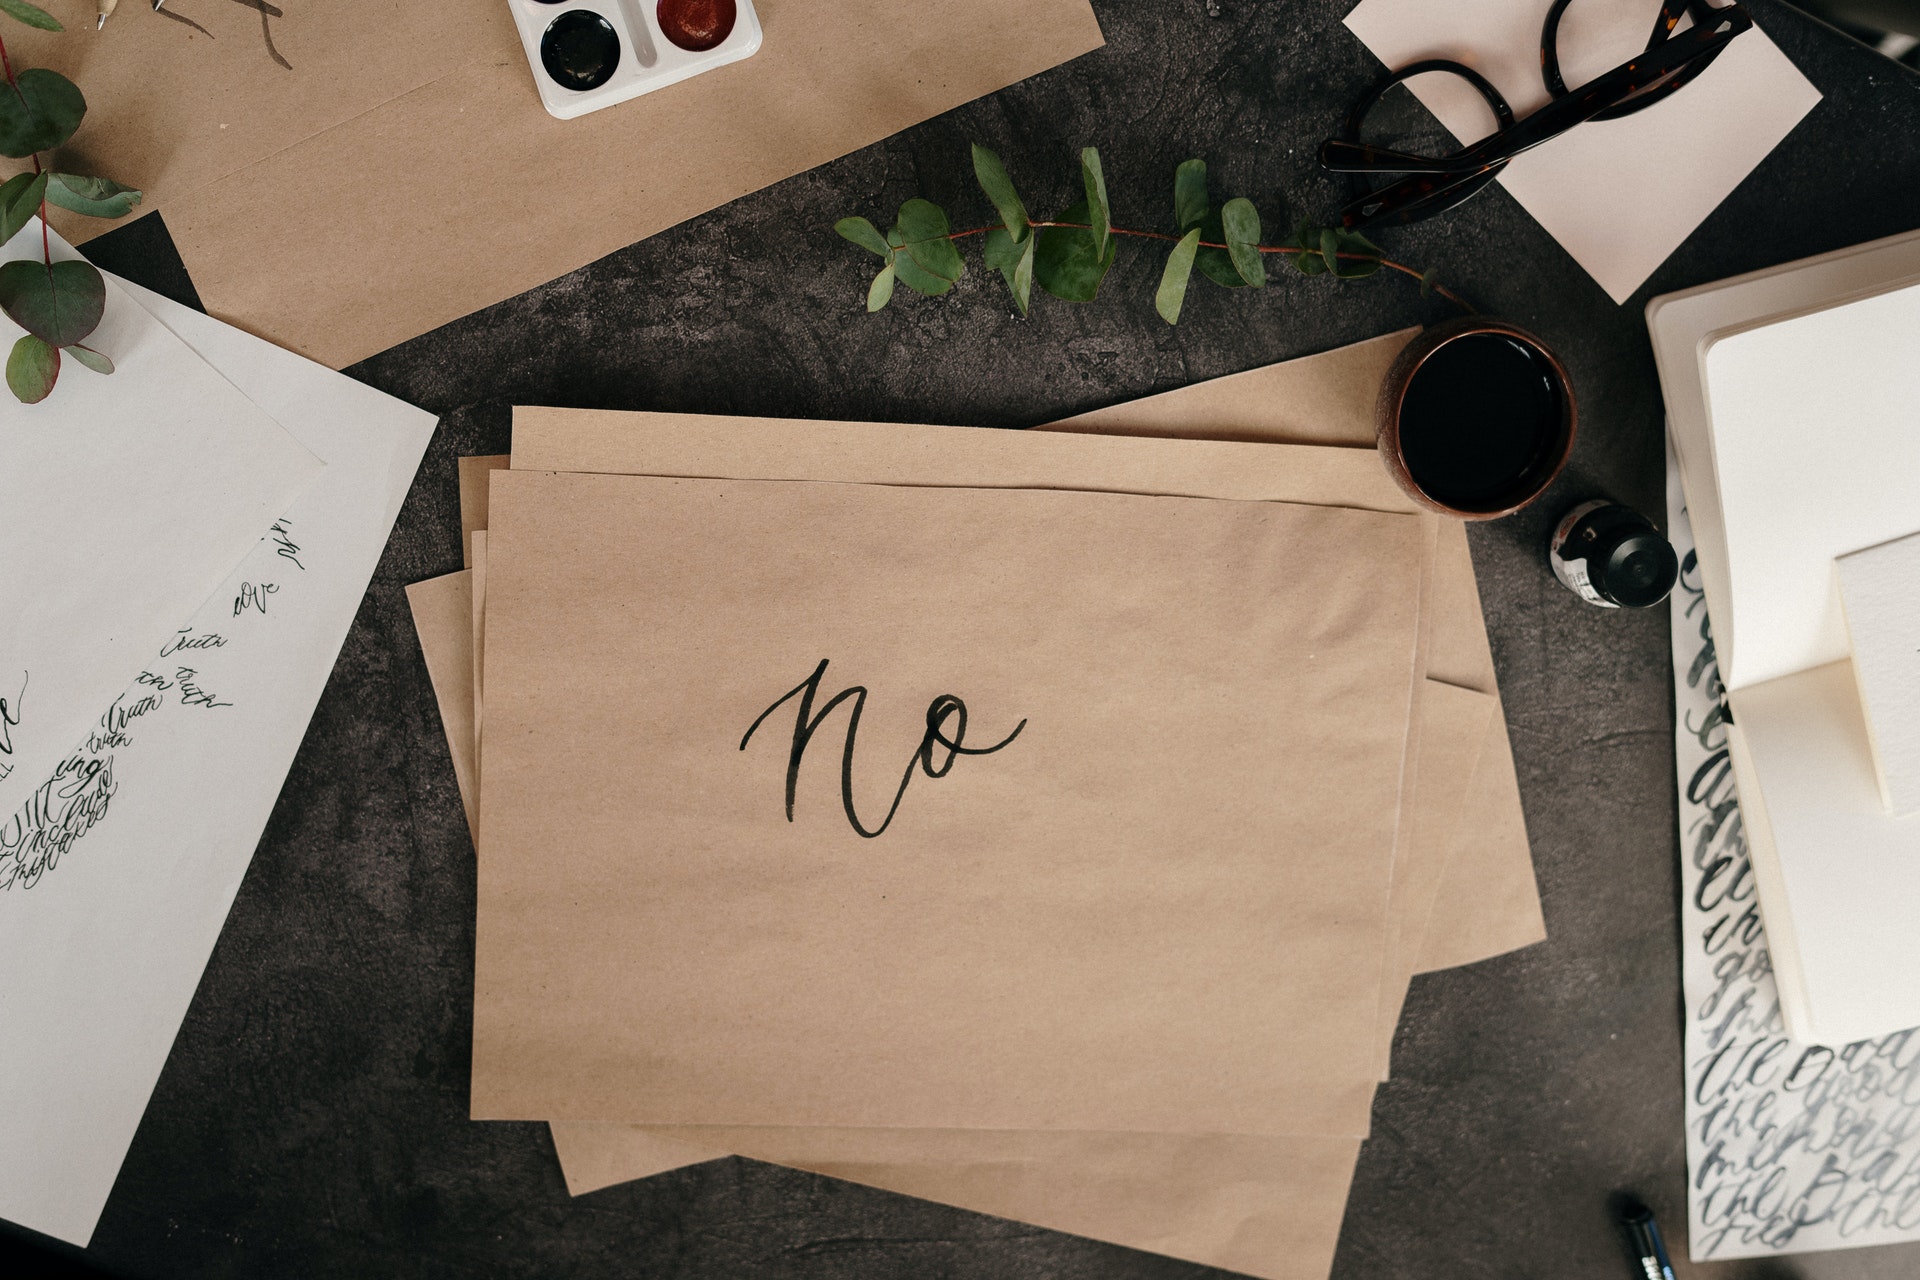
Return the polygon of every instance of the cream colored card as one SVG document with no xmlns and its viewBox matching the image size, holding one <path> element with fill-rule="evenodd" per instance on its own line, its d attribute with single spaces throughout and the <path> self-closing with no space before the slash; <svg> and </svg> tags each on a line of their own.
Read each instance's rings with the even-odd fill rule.
<svg viewBox="0 0 1920 1280">
<path fill-rule="evenodd" d="M 1498 181 L 1617 302 L 1624 302 L 1821 100 L 1821 95 L 1760 28 L 1737 36 L 1705 71 L 1664 102 L 1617 120 L 1587 122 L 1509 163 Z M 1550 0 L 1365 0 L 1348 14 L 1345 25 L 1390 69 L 1435 56 L 1463 61 L 1489 78 L 1518 115 L 1526 116 L 1550 101 L 1541 72 L 1540 40 Z M 1559 45 L 1566 82 L 1576 89 L 1644 51 L 1659 7 L 1636 0 L 1584 0 L 1570 6 L 1561 25 Z M 1423 75 L 1407 86 L 1461 141 L 1477 140 L 1493 130 L 1494 119 L 1477 91 L 1457 76 Z"/>
<path fill-rule="evenodd" d="M 1294 1132 L 1287 1083 L 1351 1080 L 1371 1063 L 1415 625 L 1421 527 L 1403 516 L 1322 508 L 1088 494 L 510 473 L 495 474 L 488 537 L 487 656 L 474 1078 L 475 1116 L 720 1123 Z M 810 770 L 801 765 L 829 702 L 842 710 Z"/>
</svg>

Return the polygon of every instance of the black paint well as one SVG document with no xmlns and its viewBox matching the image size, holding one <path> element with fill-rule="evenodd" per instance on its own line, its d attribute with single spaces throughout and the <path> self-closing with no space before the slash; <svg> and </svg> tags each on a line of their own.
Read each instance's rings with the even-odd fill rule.
<svg viewBox="0 0 1920 1280">
<path fill-rule="evenodd" d="M 614 74 L 620 61 L 621 47 L 619 36 L 603 17 L 589 10 L 577 9 L 560 14 L 548 27 L 541 41 L 542 64 L 555 82 L 569 90 L 586 91 L 603 86 Z"/>
</svg>

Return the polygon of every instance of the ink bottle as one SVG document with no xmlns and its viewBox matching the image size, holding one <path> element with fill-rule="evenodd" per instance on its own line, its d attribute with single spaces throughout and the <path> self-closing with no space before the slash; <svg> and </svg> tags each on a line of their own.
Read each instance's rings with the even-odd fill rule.
<svg viewBox="0 0 1920 1280">
<path fill-rule="evenodd" d="M 1673 548 L 1648 519 L 1630 508 L 1605 500 L 1590 500 L 1571 509 L 1557 525 L 1550 541 L 1549 559 L 1556 577 L 1580 598 L 1602 608 L 1645 608 L 1666 599 L 1677 578 L 1679 565 Z"/>
</svg>

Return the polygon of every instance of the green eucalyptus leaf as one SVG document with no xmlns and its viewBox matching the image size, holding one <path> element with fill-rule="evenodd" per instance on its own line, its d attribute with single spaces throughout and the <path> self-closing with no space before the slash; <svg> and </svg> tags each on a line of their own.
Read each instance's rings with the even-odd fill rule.
<svg viewBox="0 0 1920 1280">
<path fill-rule="evenodd" d="M 895 252 L 891 262 L 897 282 L 927 296 L 938 296 L 949 291 L 953 284 L 953 280 L 932 274 L 919 265 L 909 253 Z M 905 240 L 897 227 L 889 231 L 888 240 L 896 249 L 905 249 Z"/>
<path fill-rule="evenodd" d="M 48 175 L 42 174 L 20 174 L 0 185 L 0 245 L 4 245 L 26 225 L 38 211 L 48 183 Z"/>
<path fill-rule="evenodd" d="M 35 335 L 25 334 L 16 342 L 7 361 L 6 377 L 9 388 L 20 402 L 31 404 L 44 400 L 54 387 L 58 375 L 60 360 L 59 351 Z"/>
<path fill-rule="evenodd" d="M 1221 212 L 1225 242 L 1233 265 L 1242 278 L 1251 286 L 1260 287 L 1266 283 L 1266 271 L 1259 248 L 1261 237 L 1260 219 L 1252 202 L 1244 198 L 1235 198 L 1224 205 Z"/>
<path fill-rule="evenodd" d="M 1026 238 L 1029 227 L 1029 216 L 997 154 L 975 143 L 972 147 L 972 158 L 976 178 L 996 210 L 1013 241 L 1018 242 Z"/>
<path fill-rule="evenodd" d="M 1210 212 L 1206 180 L 1206 165 L 1202 159 L 1192 159 L 1177 167 L 1175 179 L 1175 202 L 1177 226 L 1183 231 L 1204 222 Z"/>
<path fill-rule="evenodd" d="M 1045 291 L 1064 300 L 1085 302 L 1095 299 L 1102 279 L 1113 262 L 1117 249 L 1117 240 L 1110 238 L 1102 255 L 1091 230 L 1078 227 L 1064 228 L 1053 227 L 1038 229 L 1032 279 Z M 1090 219 L 1085 201 L 1076 204 L 1060 216 L 1059 222 L 1084 223 Z"/>
<path fill-rule="evenodd" d="M 66 77 L 41 67 L 18 72 L 12 92 L 0 92 L 0 154 L 19 159 L 60 146 L 75 133 L 87 109 L 81 91 Z"/>
<path fill-rule="evenodd" d="M 1422 275 L 1420 281 L 1420 294 L 1423 298 L 1431 296 L 1437 284 L 1438 267 L 1434 267 L 1426 270 Z"/>
<path fill-rule="evenodd" d="M 1335 233 L 1340 251 L 1344 252 L 1361 253 L 1384 257 L 1384 251 L 1359 232 L 1343 229 L 1336 229 Z"/>
<path fill-rule="evenodd" d="M 902 205 L 896 227 L 902 237 L 900 242 L 914 262 L 929 274 L 953 282 L 964 276 L 965 265 L 957 247 L 950 238 L 951 227 L 946 214 L 940 207 L 924 199 L 914 198 Z"/>
<path fill-rule="evenodd" d="M 1024 317 L 1029 313 L 1034 275 L 1038 235 L 1030 235 L 1024 242 L 1023 252 L 1009 279 L 1014 301 L 1019 314 Z"/>
<path fill-rule="evenodd" d="M 1333 233 L 1337 254 L 1357 254 L 1376 259 L 1384 256 L 1384 252 L 1376 245 L 1358 232 L 1334 228 Z M 1357 279 L 1371 275 L 1381 269 L 1379 261 L 1349 260 L 1336 257 L 1335 275 L 1342 279 Z"/>
<path fill-rule="evenodd" d="M 1340 269 L 1339 250 L 1339 242 L 1336 233 L 1330 229 L 1323 229 L 1320 234 L 1319 251 L 1327 271 L 1337 275 Z"/>
<path fill-rule="evenodd" d="M 114 366 L 110 358 L 103 353 L 81 344 L 74 344 L 63 349 L 90 369 L 103 375 L 111 375 L 114 371 Z"/>
<path fill-rule="evenodd" d="M 84 177 L 57 173 L 51 175 L 45 196 L 49 202 L 73 212 L 97 218 L 120 218 L 130 212 L 142 199 L 143 192 L 103 178 Z"/>
<path fill-rule="evenodd" d="M 835 231 L 844 238 L 876 254 L 884 259 L 890 259 L 893 255 L 888 243 L 871 222 L 863 217 L 846 217 L 833 224 Z"/>
<path fill-rule="evenodd" d="M 59 348 L 83 341 L 99 324 L 105 305 L 105 284 L 99 272 L 85 261 L 71 260 L 48 264 L 37 260 L 17 260 L 0 265 L 0 310 L 30 333 Z"/>
<path fill-rule="evenodd" d="M 1205 276 L 1223 287 L 1234 288 L 1247 287 L 1247 281 L 1242 278 L 1225 248 L 1202 246 L 1196 254 L 1196 265 Z M 1201 239 L 1215 245 L 1224 244 L 1225 240 L 1221 211 L 1215 210 L 1209 213 L 1200 225 Z"/>
<path fill-rule="evenodd" d="M 1169 325 L 1177 324 L 1183 306 L 1201 234 L 1196 228 L 1187 232 L 1171 252 L 1156 294 L 1156 310 Z"/>
<path fill-rule="evenodd" d="M 1081 153 L 1083 182 L 1089 214 L 1087 219 L 1092 227 L 1098 255 L 1106 255 L 1112 222 L 1110 206 L 1100 156 L 1095 148 L 1087 147 Z"/>
<path fill-rule="evenodd" d="M 1010 272 L 1015 268 L 1024 252 L 1024 241 L 1017 243 L 1004 228 L 995 228 L 988 231 L 983 251 L 983 261 L 987 268 Z"/>
<path fill-rule="evenodd" d="M 1294 236 L 1288 245 L 1300 251 L 1288 255 L 1295 267 L 1304 275 L 1312 276 L 1326 273 L 1326 264 L 1320 253 L 1320 230 L 1309 221 L 1304 219 L 1297 226 Z"/>
<path fill-rule="evenodd" d="M 47 12 L 23 0 L 0 0 L 0 10 L 28 26 L 43 30 L 56 32 L 64 30 L 63 26 Z"/>
<path fill-rule="evenodd" d="M 866 300 L 867 312 L 872 313 L 883 309 L 891 299 L 894 287 L 896 274 L 895 265 L 889 264 L 876 275 L 869 289 Z"/>
</svg>

